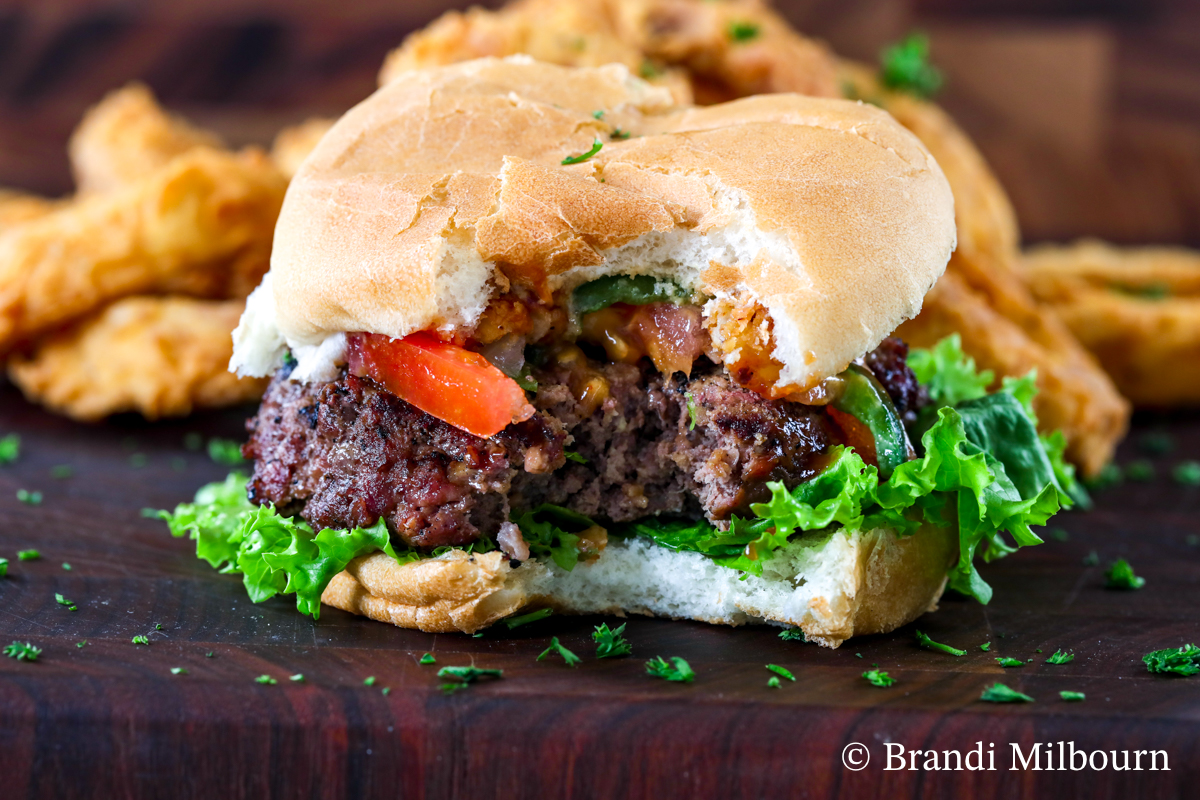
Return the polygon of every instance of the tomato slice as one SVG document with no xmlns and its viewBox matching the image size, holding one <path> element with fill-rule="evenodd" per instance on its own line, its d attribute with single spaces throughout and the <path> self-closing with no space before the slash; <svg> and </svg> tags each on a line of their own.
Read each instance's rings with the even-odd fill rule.
<svg viewBox="0 0 1200 800">
<path fill-rule="evenodd" d="M 449 424 L 480 437 L 489 438 L 513 423 L 528 419 L 535 411 L 520 386 L 481 355 L 450 343 L 443 342 L 427 332 L 419 332 L 394 340 L 382 334 L 362 333 L 349 335 L 348 359 L 351 372 L 366 377 L 423 411 Z"/>
</svg>

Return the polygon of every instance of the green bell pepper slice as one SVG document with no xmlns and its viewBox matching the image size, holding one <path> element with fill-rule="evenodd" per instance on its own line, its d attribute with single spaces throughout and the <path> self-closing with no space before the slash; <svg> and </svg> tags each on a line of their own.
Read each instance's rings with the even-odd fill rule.
<svg viewBox="0 0 1200 800">
<path fill-rule="evenodd" d="M 869 370 L 854 363 L 848 369 L 839 375 L 845 389 L 838 398 L 831 403 L 834 408 L 857 419 L 871 431 L 875 444 L 878 470 L 882 479 L 888 478 L 894 470 L 908 459 L 908 443 L 904 427 L 886 390 Z"/>
<path fill-rule="evenodd" d="M 627 303 L 633 305 L 644 305 L 655 302 L 679 302 L 691 297 L 690 292 L 675 284 L 650 275 L 610 275 L 583 284 L 574 290 L 572 297 L 572 308 L 575 314 L 582 315 L 603 309 L 615 303 Z"/>
</svg>

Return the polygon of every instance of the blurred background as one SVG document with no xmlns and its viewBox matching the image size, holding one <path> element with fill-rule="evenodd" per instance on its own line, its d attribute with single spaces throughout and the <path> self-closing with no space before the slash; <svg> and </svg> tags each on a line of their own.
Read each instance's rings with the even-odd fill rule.
<svg viewBox="0 0 1200 800">
<path fill-rule="evenodd" d="M 1117 242 L 1200 244 L 1200 2 L 1183 0 L 781 0 L 775 5 L 801 32 L 825 40 L 842 55 L 874 62 L 881 47 L 917 27 L 931 35 L 933 60 L 946 74 L 946 86 L 938 98 L 978 144 L 1015 203 L 1026 241 L 1064 240 L 1091 234 Z M 231 144 L 268 143 L 280 128 L 315 115 L 336 116 L 372 91 L 384 53 L 446 10 L 470 5 L 442 0 L 38 0 L 0 2 L 0 185 L 57 196 L 73 187 L 64 145 L 86 108 L 131 78 L 147 82 L 164 105 L 222 134 Z"/>
</svg>

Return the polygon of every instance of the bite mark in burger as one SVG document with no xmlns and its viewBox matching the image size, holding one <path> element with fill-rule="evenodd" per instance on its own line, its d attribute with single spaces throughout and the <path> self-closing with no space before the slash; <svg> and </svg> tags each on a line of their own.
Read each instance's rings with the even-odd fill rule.
<svg viewBox="0 0 1200 800">
<path fill-rule="evenodd" d="M 991 592 L 974 567 L 975 554 L 991 558 L 1038 540 L 1031 530 L 1059 509 L 1072 482 L 1054 442 L 1042 442 L 1032 424 L 1027 381 L 990 395 L 960 376 L 975 374 L 952 341 L 913 358 L 891 331 L 916 313 L 955 246 L 953 203 L 945 177 L 920 142 L 877 108 L 845 101 L 776 94 L 705 108 L 681 107 L 619 66 L 570 70 L 515 57 L 421 71 L 389 84 L 342 118 L 300 167 L 277 226 L 271 272 L 251 299 L 237 333 L 233 366 L 242 374 L 274 376 L 243 451 L 255 464 L 242 499 L 233 481 L 169 515 L 174 533 L 191 532 L 210 562 L 242 572 L 254 599 L 295 591 L 301 609 L 316 614 L 320 602 L 406 627 L 468 633 L 531 607 L 583 613 L 634 612 L 735 624 L 767 621 L 802 627 L 808 639 L 835 646 L 852 635 L 892 630 L 934 607 L 946 583 L 986 602 Z"/>
</svg>

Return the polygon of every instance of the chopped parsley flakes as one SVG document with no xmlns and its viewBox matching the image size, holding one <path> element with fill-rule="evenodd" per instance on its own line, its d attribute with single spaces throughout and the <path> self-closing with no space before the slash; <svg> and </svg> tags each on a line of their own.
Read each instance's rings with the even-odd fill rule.
<svg viewBox="0 0 1200 800">
<path fill-rule="evenodd" d="M 1163 674 L 1173 674 L 1187 677 L 1200 673 L 1200 648 L 1193 644 L 1186 644 L 1178 648 L 1169 648 L 1148 653 L 1143 656 L 1143 660 L 1149 672 Z"/>
<path fill-rule="evenodd" d="M 941 88 L 943 81 L 942 73 L 929 62 L 929 38 L 922 33 L 914 32 L 899 42 L 885 47 L 880 54 L 880 77 L 883 84 L 891 89 L 907 92 L 923 98 L 931 97 Z"/>
<path fill-rule="evenodd" d="M 265 674 L 255 677 L 255 682 L 265 685 L 275 685 L 278 683 L 277 679 Z"/>
<path fill-rule="evenodd" d="M 984 652 L 990 651 L 991 644 L 990 641 L 984 643 L 979 646 L 979 649 Z"/>
<path fill-rule="evenodd" d="M 509 618 L 505 622 L 506 627 L 511 630 L 524 625 L 547 618 L 553 614 L 552 608 L 544 608 L 520 616 Z"/>
<path fill-rule="evenodd" d="M 564 455 L 566 460 L 582 464 L 588 464 L 589 460 L 577 452 L 564 450 Z"/>
<path fill-rule="evenodd" d="M 758 37 L 761 32 L 760 26 L 755 22 L 744 20 L 735 20 L 730 22 L 727 28 L 727 36 L 732 42 L 742 43 L 750 41 Z"/>
<path fill-rule="evenodd" d="M 688 430 L 694 430 L 697 422 L 697 405 L 694 397 L 691 392 L 685 392 L 686 404 L 689 419 Z"/>
<path fill-rule="evenodd" d="M 0 577 L 4 577 L 8 575 L 7 574 L 9 562 L 7 558 L 0 558 Z"/>
<path fill-rule="evenodd" d="M 1151 455 L 1164 455 L 1170 452 L 1174 449 L 1174 442 L 1171 436 L 1164 431 L 1152 431 L 1142 436 L 1139 441 L 1140 448 L 1145 452 Z"/>
<path fill-rule="evenodd" d="M 456 681 L 441 684 L 440 688 L 446 694 L 452 694 L 457 691 L 465 688 L 483 678 L 488 677 L 501 678 L 504 670 L 479 668 L 472 666 L 447 666 L 441 668 L 437 673 L 437 677 L 449 681 Z"/>
<path fill-rule="evenodd" d="M 622 636 L 627 623 L 623 623 L 615 629 L 610 629 L 606 622 L 597 626 L 592 634 L 593 641 L 597 644 L 596 653 L 596 658 L 607 658 L 627 656 L 632 654 L 632 645 Z"/>
<path fill-rule="evenodd" d="M 1085 700 L 1086 696 L 1084 693 L 1074 691 L 1064 690 L 1059 692 L 1061 699 L 1068 702 L 1080 702 Z"/>
<path fill-rule="evenodd" d="M 1192 460 L 1180 462 L 1172 472 L 1172 477 L 1177 483 L 1188 486 L 1200 486 L 1200 462 Z"/>
<path fill-rule="evenodd" d="M 1144 482 L 1152 481 L 1156 477 L 1156 472 L 1153 464 L 1149 460 L 1139 459 L 1127 464 L 1124 471 L 1125 476 L 1131 481 Z"/>
<path fill-rule="evenodd" d="M 674 682 L 692 682 L 696 675 L 687 661 L 680 657 L 671 657 L 669 662 L 660 656 L 646 662 L 646 672 L 651 676 Z"/>
<path fill-rule="evenodd" d="M 1048 657 L 1046 661 L 1047 664 L 1062 665 L 1067 664 L 1073 661 L 1075 657 L 1074 653 L 1070 653 L 1060 650 L 1056 650 L 1055 653 Z"/>
<path fill-rule="evenodd" d="M 981 695 L 980 699 L 985 702 L 1002 703 L 1035 702 L 1034 698 L 1012 689 L 1001 683 L 996 683 L 990 687 L 985 688 Z"/>
<path fill-rule="evenodd" d="M 0 438 L 0 464 L 12 464 L 18 459 L 20 452 L 20 436 L 15 433 L 10 433 Z"/>
<path fill-rule="evenodd" d="M 525 364 L 513 379 L 523 390 L 531 392 L 536 392 L 538 388 L 538 382 L 532 375 L 532 366 L 529 364 Z"/>
<path fill-rule="evenodd" d="M 171 675 L 184 675 L 188 674 L 187 668 L 178 667 L 174 667 L 170 669 Z"/>
<path fill-rule="evenodd" d="M 19 561 L 26 561 L 37 560 L 41 558 L 41 555 L 39 551 L 35 549 L 18 550 L 17 556 Z"/>
<path fill-rule="evenodd" d="M 244 462 L 239 444 L 232 440 L 217 438 L 209 439 L 207 451 L 211 460 L 219 464 L 230 466 L 240 464 Z"/>
<path fill-rule="evenodd" d="M 806 636 L 801 628 L 790 628 L 782 631 L 778 634 L 779 638 L 789 641 L 794 641 L 807 642 Z"/>
<path fill-rule="evenodd" d="M 773 688 L 781 688 L 781 683 L 778 677 L 773 677 L 769 678 L 767 683 L 768 687 Z"/>
<path fill-rule="evenodd" d="M 1145 584 L 1145 579 L 1136 575 L 1128 562 L 1123 558 L 1118 558 L 1109 568 L 1105 574 L 1107 589 L 1134 590 L 1142 588 Z"/>
<path fill-rule="evenodd" d="M 568 667 L 575 667 L 581 662 L 580 658 L 562 645 L 557 637 L 552 637 L 550 646 L 539 655 L 536 660 L 541 661 L 555 653 L 562 657 Z"/>
<path fill-rule="evenodd" d="M 896 679 L 892 678 L 886 671 L 881 671 L 877 669 L 873 669 L 862 673 L 862 677 L 876 687 L 885 688 L 892 686 L 896 683 Z"/>
<path fill-rule="evenodd" d="M 568 156 L 562 159 L 561 165 L 572 165 L 581 163 L 591 158 L 600 152 L 604 144 L 596 137 L 590 149 L 584 153 L 572 156 Z"/>
<path fill-rule="evenodd" d="M 27 642 L 23 643 L 15 640 L 12 644 L 5 646 L 3 651 L 6 656 L 19 660 L 36 661 L 42 652 L 42 649 L 35 646 L 31 643 Z"/>
<path fill-rule="evenodd" d="M 773 664 L 768 664 L 764 666 L 772 672 L 790 681 L 795 682 L 796 679 L 792 672 L 781 666 Z"/>
<path fill-rule="evenodd" d="M 30 505 L 36 506 L 41 504 L 43 500 L 43 494 L 39 491 L 30 491 L 22 488 L 17 490 L 16 497 L 18 501 Z"/>
<path fill-rule="evenodd" d="M 1018 659 L 1007 657 L 997 657 L 996 660 L 1001 667 L 1008 668 L 1020 667 L 1024 665 L 1024 663 Z"/>
<path fill-rule="evenodd" d="M 376 680 L 375 676 L 370 676 L 363 680 L 363 685 L 368 686 L 372 686 L 375 684 Z"/>
<path fill-rule="evenodd" d="M 922 647 L 947 653 L 951 655 L 960 657 L 965 655 L 966 651 L 933 641 L 925 634 L 918 630 L 915 633 L 918 644 Z"/>
<path fill-rule="evenodd" d="M 150 643 L 146 635 L 137 635 L 131 638 L 131 642 L 136 645 L 149 645 Z"/>
<path fill-rule="evenodd" d="M 290 675 L 288 680 L 292 682 L 302 683 L 306 681 L 305 676 L 301 673 Z"/>
<path fill-rule="evenodd" d="M 432 654 L 427 652 L 419 660 L 419 664 L 424 665 L 429 665 L 437 663 L 436 658 Z"/>
<path fill-rule="evenodd" d="M 1101 490 L 1118 485 L 1123 482 L 1124 475 L 1121 469 L 1116 464 L 1110 463 L 1104 466 L 1097 474 L 1089 478 L 1084 479 L 1084 483 L 1087 488 L 1093 490 Z"/>
<path fill-rule="evenodd" d="M 1162 283 L 1139 284 L 1117 283 L 1111 283 L 1107 288 L 1113 292 L 1144 300 L 1156 301 L 1165 299 L 1171 296 L 1171 287 Z"/>
<path fill-rule="evenodd" d="M 502 670 L 478 668 L 471 666 L 447 666 L 440 669 L 437 674 L 438 678 L 459 680 L 465 682 L 472 682 L 484 677 L 502 677 Z"/>
<path fill-rule="evenodd" d="M 61 593 L 55 593 L 55 601 L 59 604 L 67 607 L 69 611 L 75 611 L 77 607 L 75 603 L 67 599 Z"/>
<path fill-rule="evenodd" d="M 658 66 L 655 62 L 649 59 L 644 59 L 639 66 L 639 76 L 645 79 L 650 79 L 662 76 L 663 72 L 662 68 Z"/>
</svg>

